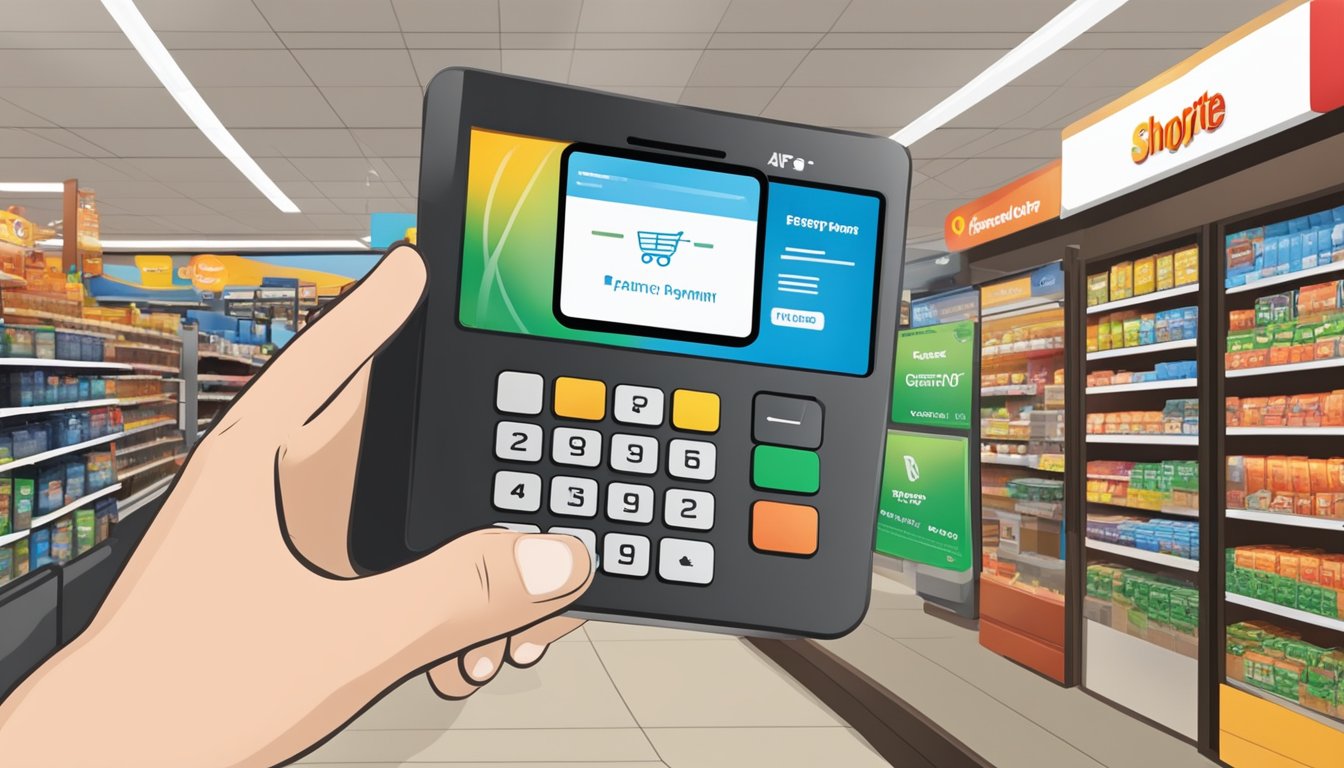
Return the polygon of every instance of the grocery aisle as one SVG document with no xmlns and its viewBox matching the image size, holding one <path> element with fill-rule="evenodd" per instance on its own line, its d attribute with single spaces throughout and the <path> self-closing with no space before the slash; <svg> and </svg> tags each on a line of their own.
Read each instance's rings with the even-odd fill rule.
<svg viewBox="0 0 1344 768">
<path fill-rule="evenodd" d="M 465 702 L 441 701 L 420 676 L 394 691 L 301 763 L 308 766 L 487 765 L 494 767 L 580 765 L 703 768 L 767 765 L 780 768 L 831 765 L 859 768 L 888 765 L 854 731 L 792 679 L 739 637 L 591 622 L 552 646 L 541 663 L 528 669 L 505 668 L 494 681 Z"/>
<path fill-rule="evenodd" d="M 997 768 L 1041 768 L 1045 766 L 1068 766 L 1072 768 L 1131 768 L 1150 765 L 1165 768 L 1204 768 L 1215 764 L 1198 754 L 1194 747 L 1146 725 L 1075 688 L 1066 689 L 979 646 L 976 633 L 925 614 L 922 599 L 902 583 L 874 573 L 872 603 L 863 625 L 849 636 L 821 645 L 876 681 Z"/>
</svg>

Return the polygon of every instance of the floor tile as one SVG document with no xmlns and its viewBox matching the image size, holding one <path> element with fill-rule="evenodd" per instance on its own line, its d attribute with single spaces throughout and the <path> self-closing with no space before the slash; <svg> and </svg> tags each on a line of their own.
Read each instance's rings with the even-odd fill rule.
<svg viewBox="0 0 1344 768">
<path fill-rule="evenodd" d="M 524 669 L 505 666 L 488 685 L 465 701 L 446 701 L 436 695 L 423 676 L 410 680 L 371 708 L 348 727 L 352 730 L 391 728 L 427 729 L 440 728 L 592 728 L 635 727 L 635 723 L 590 643 L 571 642 L 554 644 L 538 665 Z"/>
<path fill-rule="evenodd" d="M 646 732 L 665 763 L 671 768 L 741 768 L 745 766 L 769 766 L 773 768 L 813 768 L 817 766 L 843 766 L 847 768 L 881 768 L 888 765 L 855 731 L 845 727 L 817 727 L 813 728 L 722 728 L 650 729 Z"/>
<path fill-rule="evenodd" d="M 501 728 L 482 730 L 404 730 L 346 731 L 339 734 L 301 763 L 404 763 L 413 764 L 441 762 L 509 762 L 532 763 L 537 761 L 595 763 L 611 761 L 642 762 L 658 762 L 659 758 L 642 731 L 637 728 L 619 729 L 538 729 L 514 730 Z"/>
<path fill-rule="evenodd" d="M 336 763 L 326 762 L 316 763 L 305 761 L 297 763 L 308 768 L 398 768 L 402 766 L 414 766 L 414 768 L 576 768 L 576 762 L 432 762 L 418 761 L 412 762 L 351 763 L 345 762 Z M 599 763 L 599 768 L 666 768 L 666 764 L 660 761 L 616 762 L 604 762 Z"/>
<path fill-rule="evenodd" d="M 921 610 L 870 608 L 863 623 L 894 639 L 917 638 L 950 638 L 972 633 L 965 629 L 925 613 Z"/>
<path fill-rule="evenodd" d="M 707 641 L 737 641 L 739 636 L 731 634 L 693 631 L 608 622 L 590 622 L 584 626 L 591 641 L 634 641 L 649 640 L 653 641 L 674 640 Z"/>
<path fill-rule="evenodd" d="M 684 641 L 648 642 L 598 642 L 593 643 L 626 703 L 642 727 L 767 726 L 841 726 L 845 724 L 790 677 L 741 641 L 732 643 Z"/>
</svg>

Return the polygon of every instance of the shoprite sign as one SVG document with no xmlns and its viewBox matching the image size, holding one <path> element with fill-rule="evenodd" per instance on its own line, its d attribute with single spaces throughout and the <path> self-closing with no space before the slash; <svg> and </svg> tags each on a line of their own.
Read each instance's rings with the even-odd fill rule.
<svg viewBox="0 0 1344 768">
<path fill-rule="evenodd" d="M 972 553 L 968 455 L 969 446 L 967 437 L 924 434 L 891 430 L 888 434 L 876 537 L 876 550 L 880 553 L 955 571 L 964 571 L 972 567 Z"/>
<path fill-rule="evenodd" d="M 1060 163 L 1055 161 L 995 191 L 953 211 L 945 221 L 945 240 L 950 251 L 962 251 L 1049 220 L 1058 218 L 1060 213 Z"/>
<path fill-rule="evenodd" d="M 1120 99 L 1064 129 L 1062 136 L 1062 216 L 1068 216 L 1229 152 L 1344 105 L 1344 55 L 1339 54 L 1344 36 L 1344 0 L 1289 1 L 1272 9 Z"/>
<path fill-rule="evenodd" d="M 903 331 L 898 336 L 893 387 L 891 421 L 897 424 L 931 426 L 955 429 L 969 429 L 973 390 L 972 372 L 975 349 L 975 322 L 964 321 Z"/>
</svg>

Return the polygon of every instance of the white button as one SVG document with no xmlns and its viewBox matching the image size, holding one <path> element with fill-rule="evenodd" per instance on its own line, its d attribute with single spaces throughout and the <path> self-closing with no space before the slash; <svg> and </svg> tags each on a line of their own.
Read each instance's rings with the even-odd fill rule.
<svg viewBox="0 0 1344 768">
<path fill-rule="evenodd" d="M 648 538 L 641 536 L 617 533 L 607 533 L 603 539 L 601 568 L 605 573 L 635 577 L 645 577 L 649 574 L 650 551 L 650 542 Z"/>
<path fill-rule="evenodd" d="M 708 542 L 666 538 L 660 541 L 658 572 L 660 578 L 666 581 L 705 585 L 710 583 L 713 577 L 714 555 L 713 546 Z"/>
<path fill-rule="evenodd" d="M 628 385 L 617 385 L 614 391 L 614 419 L 623 423 L 653 426 L 662 425 L 664 410 L 664 393 L 657 388 Z"/>
<path fill-rule="evenodd" d="M 664 520 L 667 527 L 697 530 L 710 530 L 714 524 L 714 496 L 708 492 L 673 488 L 666 491 L 664 509 Z"/>
<path fill-rule="evenodd" d="M 496 527 L 515 532 L 526 533 L 540 533 L 541 529 L 536 525 L 512 523 L 495 523 L 493 527 Z"/>
<path fill-rule="evenodd" d="M 623 434 L 616 434 L 611 437 L 611 449 L 610 462 L 612 469 L 623 472 L 651 475 L 658 471 L 659 463 L 657 438 L 650 436 L 642 436 Z"/>
<path fill-rule="evenodd" d="M 588 478 L 557 476 L 552 479 L 550 497 L 550 511 L 557 515 L 591 518 L 596 516 L 599 491 L 596 480 Z"/>
<path fill-rule="evenodd" d="M 770 310 L 771 323 L 777 326 L 822 331 L 825 327 L 825 317 L 822 312 L 781 308 L 775 307 Z"/>
<path fill-rule="evenodd" d="M 676 439 L 669 442 L 669 457 L 668 474 L 677 478 L 708 481 L 715 477 L 716 467 L 716 446 L 711 442 Z"/>
<path fill-rule="evenodd" d="M 648 486 L 616 482 L 609 484 L 607 490 L 607 517 L 617 521 L 644 524 L 652 523 L 654 516 L 654 490 Z"/>
<path fill-rule="evenodd" d="M 539 415 L 543 407 L 543 394 L 544 380 L 540 374 L 511 371 L 504 371 L 497 376 L 496 407 L 500 412 L 530 415 Z"/>
<path fill-rule="evenodd" d="M 551 534 L 559 534 L 572 536 L 577 538 L 583 542 L 589 553 L 590 561 L 595 569 L 599 561 L 596 547 L 597 545 L 596 536 L 593 531 L 585 529 L 558 526 L 549 528 L 547 532 Z"/>
<path fill-rule="evenodd" d="M 601 462 L 601 434 L 594 430 L 563 427 L 555 429 L 553 433 L 552 458 L 556 464 L 589 467 L 598 467 Z"/>
<path fill-rule="evenodd" d="M 542 456 L 543 431 L 541 425 L 518 422 L 502 421 L 497 426 L 495 441 L 495 456 L 503 460 L 525 462 L 539 462 Z"/>
<path fill-rule="evenodd" d="M 537 512 L 541 506 L 541 477 L 535 474 L 511 471 L 498 471 L 495 476 L 493 498 L 494 507 L 503 510 L 525 512 Z"/>
</svg>

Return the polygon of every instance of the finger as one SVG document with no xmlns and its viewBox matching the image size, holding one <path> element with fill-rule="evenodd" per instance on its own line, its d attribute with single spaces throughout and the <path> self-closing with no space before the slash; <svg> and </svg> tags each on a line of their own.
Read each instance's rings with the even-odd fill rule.
<svg viewBox="0 0 1344 768">
<path fill-rule="evenodd" d="M 361 609 L 382 622 L 379 626 L 401 628 L 409 668 L 419 668 L 488 641 L 505 637 L 563 611 L 587 588 L 592 576 L 587 548 L 579 539 L 564 535 L 524 534 L 492 528 L 466 534 L 422 558 L 397 569 L 351 582 L 351 597 L 362 601 Z M 407 595 L 419 601 L 430 595 L 433 600 L 420 611 L 405 611 Z"/>
<path fill-rule="evenodd" d="M 585 620 L 564 616 L 557 616 L 525 629 L 509 638 L 509 661 L 515 666 L 524 668 L 536 664 L 543 656 L 550 644 L 582 626 Z"/>
<path fill-rule="evenodd" d="M 355 577 L 357 573 L 350 560 L 348 537 L 356 468 L 358 459 L 372 363 L 366 362 L 313 421 L 293 430 L 284 443 L 277 458 L 277 479 L 280 489 L 282 531 L 296 552 L 313 566 L 329 574 L 342 577 Z"/>
<path fill-rule="evenodd" d="M 502 663 L 508 644 L 508 639 L 499 639 L 474 648 L 459 656 L 460 670 L 464 677 L 475 685 L 480 686 L 490 681 L 497 673 Z"/>
<path fill-rule="evenodd" d="M 423 299 L 427 278 L 425 263 L 415 249 L 404 245 L 387 254 L 373 270 L 314 323 L 304 328 L 237 399 L 238 416 L 251 422 L 285 427 L 305 423 L 374 353 L 397 333 Z"/>
<path fill-rule="evenodd" d="M 465 699 L 477 691 L 481 687 L 473 683 L 463 674 L 456 659 L 452 659 L 432 668 L 427 675 L 431 687 L 437 695 L 444 699 L 455 700 Z"/>
</svg>

